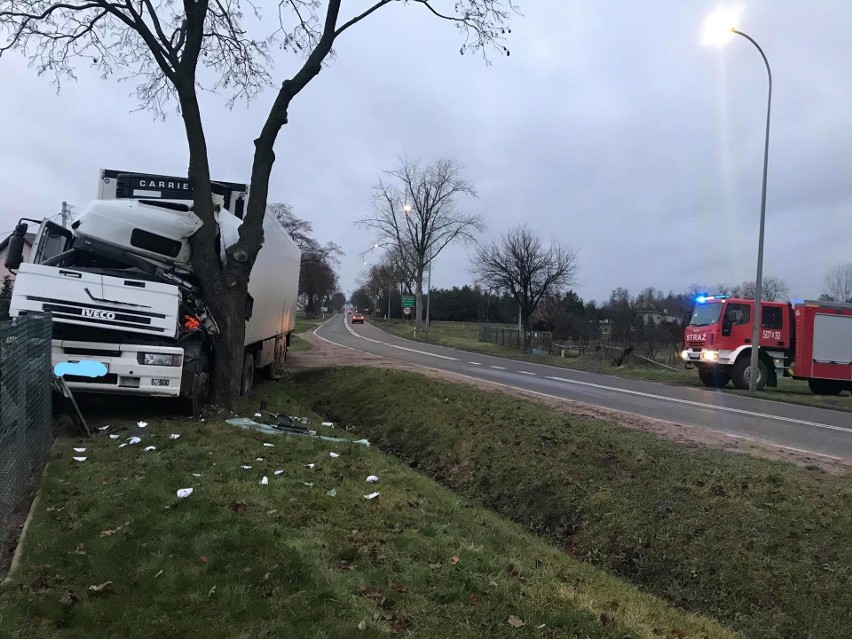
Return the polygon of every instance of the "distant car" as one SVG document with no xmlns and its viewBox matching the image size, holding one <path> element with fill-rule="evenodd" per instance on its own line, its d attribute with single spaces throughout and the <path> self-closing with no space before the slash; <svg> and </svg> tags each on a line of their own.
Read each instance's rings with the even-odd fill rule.
<svg viewBox="0 0 852 639">
<path fill-rule="evenodd" d="M 350 308 L 347 312 L 348 315 L 352 315 L 353 314 L 353 310 L 351 309 Z"/>
<path fill-rule="evenodd" d="M 352 324 L 359 323 L 364 324 L 365 318 L 363 314 L 359 313 L 355 313 L 352 317 L 351 322 Z"/>
</svg>

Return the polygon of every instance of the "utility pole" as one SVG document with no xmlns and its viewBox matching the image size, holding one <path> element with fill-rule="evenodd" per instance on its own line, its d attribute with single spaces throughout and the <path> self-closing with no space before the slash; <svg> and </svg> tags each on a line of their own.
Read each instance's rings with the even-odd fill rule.
<svg viewBox="0 0 852 639">
<path fill-rule="evenodd" d="M 426 321 L 426 341 L 428 341 L 430 322 L 431 291 L 432 262 L 434 258 L 434 254 L 430 255 L 428 276 L 427 291 Z"/>
<path fill-rule="evenodd" d="M 71 207 L 63 200 L 60 214 L 61 218 L 61 224 L 63 229 L 67 227 L 67 221 L 69 217 L 70 219 L 71 213 Z"/>
</svg>

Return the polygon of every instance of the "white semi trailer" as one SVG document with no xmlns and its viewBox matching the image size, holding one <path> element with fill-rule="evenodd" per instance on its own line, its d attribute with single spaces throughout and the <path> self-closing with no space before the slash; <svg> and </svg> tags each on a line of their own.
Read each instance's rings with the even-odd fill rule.
<svg viewBox="0 0 852 639">
<path fill-rule="evenodd" d="M 6 267 L 17 271 L 10 313 L 13 317 L 32 312 L 51 312 L 53 321 L 52 363 L 100 362 L 99 376 L 64 375 L 67 385 L 76 392 L 128 394 L 179 398 L 189 413 L 198 414 L 209 395 L 209 367 L 216 356 L 212 337 L 218 329 L 191 268 L 189 239 L 202 225 L 192 211 L 192 191 L 187 179 L 102 169 L 97 196 L 66 229 L 50 221 L 21 220 L 10 242 Z M 294 326 L 301 254 L 299 248 L 274 218 L 264 219 L 264 243 L 256 259 L 249 282 L 246 315 L 245 357 L 240 375 L 243 395 L 251 389 L 256 368 L 273 378 L 281 372 Z M 220 254 L 238 240 L 238 231 L 249 193 L 246 184 L 214 183 L 214 199 L 221 208 L 217 214 Z M 28 263 L 22 263 L 23 235 L 29 231 L 26 221 L 39 224 Z"/>
</svg>

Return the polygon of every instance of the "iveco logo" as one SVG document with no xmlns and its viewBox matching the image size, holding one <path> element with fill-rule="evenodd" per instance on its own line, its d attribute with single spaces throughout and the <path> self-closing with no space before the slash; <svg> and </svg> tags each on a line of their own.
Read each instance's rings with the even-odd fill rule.
<svg viewBox="0 0 852 639">
<path fill-rule="evenodd" d="M 106 311 L 93 309 L 83 308 L 82 313 L 83 317 L 89 317 L 99 319 L 107 319 L 111 320 L 115 319 L 115 313 L 110 311 Z"/>
</svg>

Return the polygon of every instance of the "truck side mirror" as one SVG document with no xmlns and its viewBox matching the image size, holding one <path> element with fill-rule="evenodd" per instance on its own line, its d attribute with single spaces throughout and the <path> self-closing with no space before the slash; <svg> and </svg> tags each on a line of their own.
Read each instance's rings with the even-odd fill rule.
<svg viewBox="0 0 852 639">
<path fill-rule="evenodd" d="M 23 260 L 23 252 L 25 244 L 25 236 L 28 226 L 26 223 L 19 223 L 16 227 L 12 235 L 9 240 L 7 254 L 5 264 L 6 269 L 11 270 L 17 270 L 20 266 Z"/>
<path fill-rule="evenodd" d="M 727 317 L 723 319 L 722 326 L 722 336 L 730 336 L 733 323 L 731 319 Z"/>
</svg>

